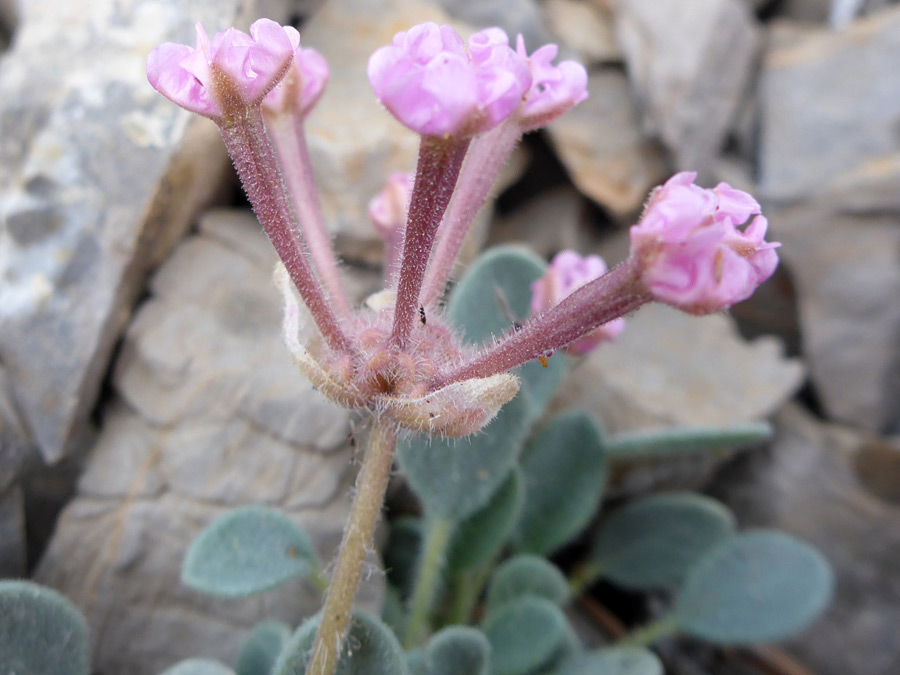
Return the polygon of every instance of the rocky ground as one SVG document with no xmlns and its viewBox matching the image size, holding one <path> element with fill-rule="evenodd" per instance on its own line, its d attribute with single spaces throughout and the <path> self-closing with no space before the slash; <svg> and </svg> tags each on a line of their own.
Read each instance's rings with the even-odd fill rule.
<svg viewBox="0 0 900 675">
<path fill-rule="evenodd" d="M 143 76 L 146 53 L 162 40 L 191 41 L 194 21 L 218 28 L 266 16 L 282 21 L 304 19 L 303 42 L 324 52 L 333 70 L 328 92 L 309 122 L 310 146 L 327 214 L 357 298 L 377 287 L 380 245 L 363 214 L 387 172 L 412 167 L 417 140 L 378 108 L 365 79 L 365 60 L 397 30 L 428 19 L 523 32 L 530 47 L 550 40 L 589 66 L 591 99 L 522 146 L 487 232 L 488 241 L 525 240 L 545 256 L 565 247 L 602 252 L 615 263 L 648 189 L 677 169 L 696 169 L 707 186 L 722 179 L 761 196 L 774 238 L 783 242 L 782 269 L 753 299 L 730 314 L 696 319 L 649 307 L 634 317 L 619 344 L 600 350 L 577 370 L 558 406 L 577 400 L 613 431 L 669 424 L 722 424 L 768 418 L 777 426 L 772 445 L 725 461 L 624 473 L 622 491 L 672 484 L 704 488 L 734 506 L 743 525 L 773 525 L 811 541 L 827 555 L 839 574 L 836 602 L 823 619 L 785 647 L 816 673 L 888 675 L 900 671 L 900 576 L 900 227 L 900 5 L 881 0 L 328 0 L 324 3 L 281 0 L 0 0 L 0 309 L 0 577 L 30 574 L 70 596 L 90 618 L 97 672 L 148 674 L 190 654 L 227 657 L 237 635 L 261 615 L 296 620 L 315 609 L 316 599 L 303 589 L 238 603 L 213 602 L 181 587 L 176 579 L 185 545 L 208 521 L 227 508 L 251 502 L 277 505 L 306 525 L 326 558 L 338 539 L 353 477 L 352 417 L 315 394 L 289 363 L 279 339 L 279 301 L 269 278 L 275 256 L 251 215 L 234 205 L 237 192 L 217 130 L 154 94 Z M 380 599 L 379 578 L 373 575 L 365 592 L 371 605 Z"/>
</svg>

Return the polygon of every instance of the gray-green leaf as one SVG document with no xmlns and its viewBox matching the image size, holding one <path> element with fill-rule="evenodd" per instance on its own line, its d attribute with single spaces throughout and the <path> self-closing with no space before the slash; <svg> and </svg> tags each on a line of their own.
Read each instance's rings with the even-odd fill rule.
<svg viewBox="0 0 900 675">
<path fill-rule="evenodd" d="M 487 617 L 483 629 L 491 645 L 491 675 L 524 675 L 536 670 L 550 662 L 566 640 L 567 626 L 565 617 L 558 606 L 545 598 L 534 596 L 526 596 L 508 602 Z"/>
<path fill-rule="evenodd" d="M 772 427 L 768 423 L 759 422 L 723 427 L 695 427 L 663 429 L 643 432 L 628 432 L 615 435 L 607 440 L 607 451 L 611 459 L 635 459 L 647 457 L 694 452 L 712 449 L 723 449 L 743 446 L 763 442 L 772 436 Z"/>
<path fill-rule="evenodd" d="M 451 626 L 440 631 L 431 638 L 426 648 L 427 675 L 489 675 L 491 645 L 484 634 L 477 629 L 465 626 Z"/>
<path fill-rule="evenodd" d="M 394 634 L 376 617 L 366 612 L 354 612 L 348 635 L 344 642 L 344 652 L 338 664 L 337 675 L 409 675 L 406 656 Z M 297 630 L 282 653 L 273 671 L 273 675 L 304 675 L 310 658 L 310 654 L 320 620 L 318 615 L 304 622 Z"/>
<path fill-rule="evenodd" d="M 603 520 L 588 565 L 597 569 L 602 576 L 623 587 L 641 590 L 659 589 L 679 584 L 691 566 L 713 546 L 734 534 L 735 524 L 733 514 L 723 505 L 714 499 L 691 493 L 671 493 L 648 496 L 618 509 Z"/>
<path fill-rule="evenodd" d="M 234 510 L 218 518 L 195 539 L 189 548 L 182 567 L 182 581 L 192 588 L 222 597 L 242 597 L 269 590 L 292 579 L 309 575 L 317 566 L 314 549 L 308 536 L 298 525 L 277 511 L 257 506 L 251 506 Z"/>
<path fill-rule="evenodd" d="M 235 669 L 237 675 L 269 675 L 283 648 L 290 638 L 292 630 L 285 622 L 271 620 L 257 623 L 245 639 L 238 656 Z"/>
<path fill-rule="evenodd" d="M 215 660 L 200 658 L 191 658 L 177 663 L 164 671 L 159 675 L 235 675 L 235 671 L 223 664 Z"/>
<path fill-rule="evenodd" d="M 54 590 L 23 580 L 2 580 L 0 584 L 0 673 L 19 673 L 33 675 L 89 675 L 88 631 L 84 618 L 71 602 Z"/>
<path fill-rule="evenodd" d="M 562 604 L 568 596 L 568 584 L 565 577 L 557 567 L 542 557 L 531 555 L 519 555 L 505 561 L 494 573 L 489 588 L 487 602 L 489 613 L 495 611 L 512 600 L 528 596 L 542 597 L 556 604 Z"/>
<path fill-rule="evenodd" d="M 674 606 L 673 617 L 682 631 L 710 641 L 726 644 L 769 642 L 786 638 L 807 626 L 825 609 L 831 597 L 834 580 L 830 566 L 819 552 L 804 542 L 781 532 L 761 530 L 741 534 L 726 540 L 709 551 L 690 571 Z"/>
<path fill-rule="evenodd" d="M 552 675 L 663 675 L 664 671 L 663 666 L 658 657 L 652 652 L 644 648 L 628 647 L 617 647 L 598 650 L 576 655 L 565 661 Z"/>
<path fill-rule="evenodd" d="M 607 467 L 601 431 L 592 418 L 584 411 L 573 411 L 550 422 L 542 432 L 527 444 L 522 461 L 522 466 L 525 479 L 525 499 L 523 509 L 514 536 L 515 543 L 520 551 L 544 555 L 550 554 L 573 538 L 587 525 L 598 509 L 606 480 Z"/>
</svg>

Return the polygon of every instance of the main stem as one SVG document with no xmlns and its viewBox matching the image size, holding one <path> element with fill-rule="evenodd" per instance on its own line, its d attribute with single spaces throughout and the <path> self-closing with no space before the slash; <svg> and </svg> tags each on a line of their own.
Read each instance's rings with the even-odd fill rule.
<svg viewBox="0 0 900 675">
<path fill-rule="evenodd" d="M 306 250 L 297 230 L 292 203 L 288 195 L 264 126 L 261 110 L 257 105 L 240 109 L 219 125 L 220 131 L 247 195 L 259 220 L 287 270 L 322 335 L 331 348 L 341 352 L 352 352 L 349 340 L 340 325 L 324 291 L 310 264 Z"/>
<path fill-rule="evenodd" d="M 398 283 L 391 343 L 400 349 L 404 347 L 414 324 L 418 318 L 420 292 L 437 230 L 452 195 L 469 143 L 469 138 L 443 138 L 423 136 L 421 141 L 416 176 L 411 196 Z"/>
<path fill-rule="evenodd" d="M 340 547 L 335 570 L 326 598 L 321 621 L 313 647 L 311 660 L 307 669 L 307 675 L 332 675 L 336 672 L 345 636 L 352 614 L 352 607 L 359 583 L 366 555 L 373 546 L 374 530 L 381 513 L 386 488 L 390 477 L 397 436 L 396 425 L 389 420 L 378 415 L 375 421 L 357 480 L 357 488 Z"/>
<path fill-rule="evenodd" d="M 412 601 L 404 646 L 409 649 L 419 645 L 427 634 L 429 626 L 429 616 L 440 582 L 442 569 L 454 524 L 450 519 L 435 517 L 430 522 L 426 537 Z"/>
</svg>

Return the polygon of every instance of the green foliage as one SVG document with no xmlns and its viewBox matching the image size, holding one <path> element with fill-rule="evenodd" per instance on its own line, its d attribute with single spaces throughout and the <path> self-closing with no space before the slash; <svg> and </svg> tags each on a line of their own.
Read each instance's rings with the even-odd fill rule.
<svg viewBox="0 0 900 675">
<path fill-rule="evenodd" d="M 394 634 L 376 617 L 366 612 L 354 612 L 348 635 L 344 642 L 344 651 L 337 668 L 337 675 L 409 675 L 410 671 L 407 665 L 407 658 Z M 310 658 L 310 654 L 320 620 L 318 615 L 304 622 L 296 631 L 279 658 L 272 675 L 304 675 Z"/>
<path fill-rule="evenodd" d="M 489 675 L 491 645 L 484 634 L 477 629 L 464 626 L 451 626 L 440 631 L 432 637 L 426 648 L 427 675 Z"/>
<path fill-rule="evenodd" d="M 428 666 L 426 661 L 425 650 L 423 646 L 418 648 L 415 648 L 407 652 L 407 665 L 409 669 L 410 675 L 428 675 Z"/>
<path fill-rule="evenodd" d="M 682 631 L 713 642 L 728 644 L 768 642 L 786 638 L 808 625 L 825 609 L 832 593 L 834 578 L 829 565 L 819 552 L 804 542 L 781 532 L 760 530 L 741 534 L 726 540 L 709 551 L 690 571 L 675 604 L 673 617 Z"/>
<path fill-rule="evenodd" d="M 545 274 L 547 266 L 545 262 L 529 251 L 511 246 L 500 246 L 486 251 L 468 269 L 454 290 L 448 306 L 448 317 L 462 329 L 464 340 L 474 343 L 483 343 L 510 330 L 512 320 L 523 323 L 529 315 L 531 298 L 530 284 Z M 566 369 L 565 358 L 561 354 L 549 360 L 546 368 L 536 361 L 524 365 L 516 371 L 522 380 L 522 393 L 528 400 L 529 418 L 533 420 L 540 417 L 562 380 Z"/>
<path fill-rule="evenodd" d="M 491 647 L 491 675 L 524 675 L 548 664 L 566 641 L 567 625 L 565 617 L 557 605 L 543 597 L 525 596 L 508 602 L 487 617 L 483 628 Z"/>
<path fill-rule="evenodd" d="M 696 494 L 683 492 L 649 496 L 622 507 L 603 520 L 588 563 L 604 577 L 623 587 L 640 590 L 659 589 L 679 584 L 692 566 L 713 546 L 734 534 L 735 526 L 734 517 L 726 507 L 716 500 Z"/>
<path fill-rule="evenodd" d="M 496 419 L 480 432 L 460 439 L 412 438 L 399 442 L 397 456 L 411 487 L 424 504 L 427 512 L 439 517 L 455 521 L 462 520 L 484 507 L 507 477 L 520 454 L 527 428 L 527 405 L 521 396 L 517 396 L 501 409 Z"/>
<path fill-rule="evenodd" d="M 558 549 L 581 531 L 595 514 L 598 508 L 604 487 L 607 473 L 603 441 L 599 427 L 586 412 L 573 411 L 550 422 L 542 432 L 527 444 L 522 463 L 525 480 L 525 503 L 513 538 L 517 547 L 524 552 L 546 555 Z"/>
<path fill-rule="evenodd" d="M 90 671 L 89 660 L 88 631 L 84 618 L 71 602 L 54 590 L 24 580 L 1 580 L 0 585 L 0 673 L 26 673 L 30 675 L 87 675 Z"/>
<path fill-rule="evenodd" d="M 632 459 L 737 447 L 763 442 L 772 436 L 772 426 L 761 422 L 723 427 L 703 427 L 675 428 L 641 432 L 630 432 L 616 435 L 607 440 L 607 452 L 611 459 Z"/>
<path fill-rule="evenodd" d="M 385 567 L 389 580 L 400 593 L 401 599 L 407 599 L 411 594 L 416 575 L 418 555 L 421 547 L 423 535 L 423 524 L 421 518 L 410 516 L 405 516 L 392 521 L 387 544 L 383 554 Z"/>
<path fill-rule="evenodd" d="M 163 671 L 162 675 L 235 675 L 235 671 L 223 664 L 215 660 L 200 658 L 192 658 L 180 662 Z"/>
<path fill-rule="evenodd" d="M 251 631 L 243 643 L 237 659 L 235 670 L 236 675 L 269 675 L 281 652 L 291 636 L 291 628 L 282 621 L 265 621 L 257 624 Z"/>
<path fill-rule="evenodd" d="M 307 534 L 295 523 L 277 511 L 257 506 L 251 506 L 233 510 L 218 518 L 195 539 L 189 548 L 182 567 L 182 581 L 192 588 L 218 596 L 231 598 L 242 597 L 266 591 L 294 578 L 306 576 L 318 568 L 314 550 Z"/>
<path fill-rule="evenodd" d="M 460 523 L 455 530 L 449 546 L 445 568 L 448 574 L 455 574 L 488 562 L 496 556 L 509 537 L 515 525 L 523 504 L 522 475 L 519 469 L 515 468 L 485 506 Z"/>
<path fill-rule="evenodd" d="M 557 567 L 542 557 L 531 555 L 519 555 L 505 561 L 495 572 L 490 584 L 487 600 L 489 612 L 493 612 L 511 601 L 528 596 L 542 597 L 555 604 L 561 604 L 567 599 L 569 587 L 565 577 Z"/>
<path fill-rule="evenodd" d="M 404 635 L 407 629 L 408 617 L 406 607 L 399 590 L 389 582 L 386 584 L 384 601 L 382 607 L 381 620 L 397 635 Z"/>
<path fill-rule="evenodd" d="M 617 647 L 591 651 L 571 657 L 553 671 L 551 675 L 663 675 L 664 671 L 662 663 L 654 653 L 644 648 L 628 647 Z"/>
</svg>

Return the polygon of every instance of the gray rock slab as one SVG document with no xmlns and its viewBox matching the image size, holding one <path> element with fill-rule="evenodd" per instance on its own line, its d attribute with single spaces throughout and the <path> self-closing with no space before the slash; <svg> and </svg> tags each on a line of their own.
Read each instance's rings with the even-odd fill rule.
<svg viewBox="0 0 900 675">
<path fill-rule="evenodd" d="M 493 26 L 498 26 L 504 29 L 513 40 L 517 34 L 522 34 L 529 52 L 550 41 L 551 33 L 547 30 L 540 2 L 533 0 L 436 0 L 440 5 L 452 16 L 478 30 Z"/>
<path fill-rule="evenodd" d="M 900 124 L 900 72 L 893 66 L 900 58 L 900 7 L 893 7 L 856 21 L 841 32 L 785 22 L 773 23 L 764 56 L 759 88 L 760 118 L 759 178 L 764 195 L 781 203 L 815 195 L 828 195 L 833 186 L 871 174 L 878 176 L 884 190 L 897 194 L 900 190 L 900 166 L 896 161 L 900 146 L 897 129 Z"/>
<path fill-rule="evenodd" d="M 275 1 L 201 0 L 152 2 L 143 0 L 75 0 L 61 4 L 53 0 L 21 3 L 15 42 L 0 63 L 0 139 L 0 276 L 0 357 L 7 366 L 25 425 L 48 463 L 63 457 L 92 408 L 114 344 L 120 334 L 146 273 L 163 259 L 197 213 L 220 189 L 229 166 L 215 126 L 187 113 L 154 92 L 145 79 L 145 58 L 151 49 L 163 41 L 193 42 L 193 23 L 200 20 L 212 31 L 234 24 L 245 26 L 261 12 L 285 19 L 288 3 Z"/>
<path fill-rule="evenodd" d="M 660 304 L 649 304 L 628 318 L 625 330 L 615 343 L 604 345 L 573 367 L 553 407 L 578 407 L 593 413 L 606 431 L 612 433 L 675 426 L 728 426 L 767 418 L 779 408 L 802 384 L 805 370 L 798 360 L 785 358 L 780 340 L 769 336 L 748 342 L 741 338 L 728 315 L 691 316 Z M 616 476 L 616 491 L 631 493 L 659 487 L 699 488 L 722 459 L 706 452 L 658 461 L 642 462 Z"/>
<path fill-rule="evenodd" d="M 815 388 L 829 417 L 863 429 L 892 432 L 900 431 L 900 218 L 897 214 L 844 212 L 834 203 L 807 202 L 771 213 L 775 237 L 784 243 L 781 252 L 793 275 L 797 288 L 803 344 Z"/>
<path fill-rule="evenodd" d="M 20 474 L 28 461 L 35 453 L 34 449 L 24 429 L 16 406 L 11 393 L 9 380 L 4 369 L 0 365 L 0 493 L 4 493 Z"/>
<path fill-rule="evenodd" d="M 676 167 L 681 170 L 696 170 L 707 176 L 729 130 L 734 123 L 742 96 L 751 76 L 759 45 L 759 34 L 755 18 L 742 0 L 622 0 L 615 15 L 617 36 L 623 52 L 645 131 L 661 140 L 671 153 Z"/>
<path fill-rule="evenodd" d="M 280 336 L 280 297 L 271 280 L 276 256 L 249 212 L 218 211 L 203 216 L 199 233 L 183 241 L 151 279 L 151 296 L 140 308 L 127 331 L 115 370 L 113 399 L 104 411 L 101 431 L 80 478 L 77 496 L 64 511 L 35 577 L 69 595 L 88 617 L 93 641 L 94 667 L 103 672 L 153 675 L 180 659 L 195 656 L 232 660 L 246 630 L 257 620 L 277 617 L 295 625 L 318 610 L 322 601 L 317 592 L 302 582 L 245 600 L 220 601 L 185 588 L 179 581 L 181 561 L 190 542 L 212 519 L 239 505 L 264 504 L 284 511 L 307 529 L 324 562 L 332 559 L 340 537 L 354 479 L 350 413 L 321 397 L 294 366 Z M 366 582 L 359 604 L 378 610 L 383 580 L 377 573 Z M 357 274 L 350 285 L 358 296 L 377 286 L 377 277 Z"/>
<path fill-rule="evenodd" d="M 776 417 L 776 434 L 771 451 L 749 454 L 721 474 L 715 494 L 734 509 L 742 527 L 775 527 L 810 542 L 826 556 L 836 571 L 836 593 L 830 609 L 811 628 L 785 645 L 819 675 L 843 675 L 847 673 L 865 673 L 869 675 L 894 675 L 900 662 L 900 648 L 893 628 L 900 623 L 900 579 L 897 575 L 897 561 L 900 557 L 900 502 L 870 489 L 865 470 L 893 477 L 894 498 L 900 481 L 900 446 L 847 428 L 823 424 L 798 407 L 790 406 Z"/>
<path fill-rule="evenodd" d="M 548 0 L 541 3 L 541 9 L 551 32 L 559 41 L 563 49 L 571 50 L 579 61 L 584 64 L 621 62 L 623 57 L 614 30 L 613 11 L 589 0 Z"/>
<path fill-rule="evenodd" d="M 616 69 L 605 69 L 590 74 L 588 84 L 589 98 L 549 125 L 548 130 L 552 143 L 576 187 L 584 194 L 620 218 L 629 218 L 638 211 L 649 190 L 663 179 L 665 172 L 663 160 L 658 146 L 644 137 L 639 127 L 637 113 L 626 77 Z"/>
</svg>

